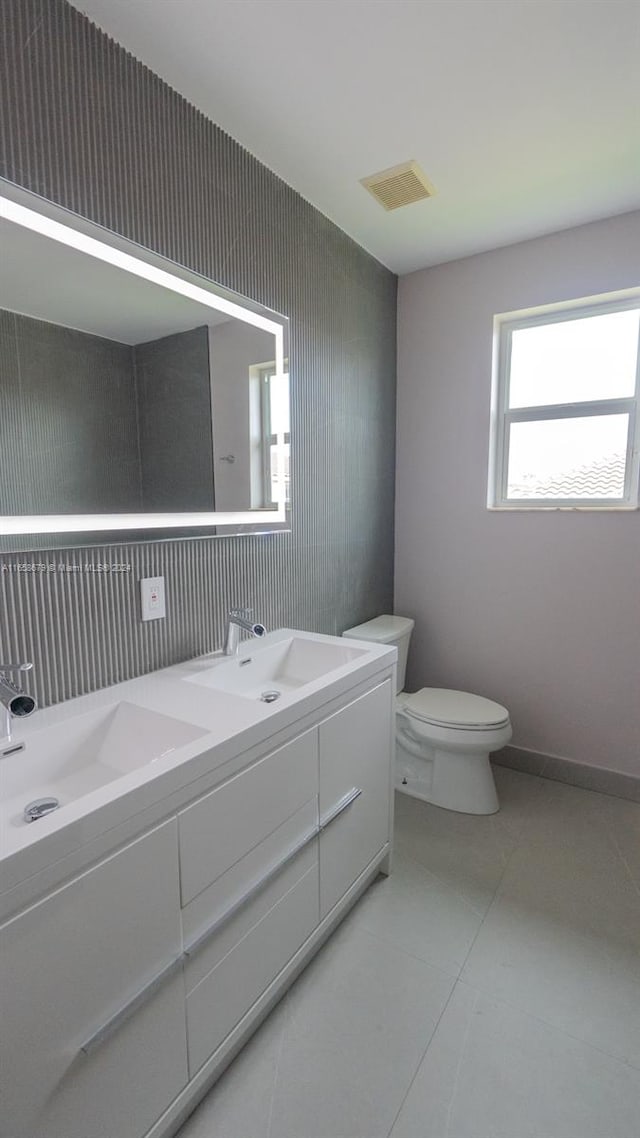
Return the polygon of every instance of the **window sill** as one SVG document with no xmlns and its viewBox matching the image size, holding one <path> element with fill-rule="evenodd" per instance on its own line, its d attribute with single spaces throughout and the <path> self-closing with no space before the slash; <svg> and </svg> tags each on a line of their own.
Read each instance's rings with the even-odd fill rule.
<svg viewBox="0 0 640 1138">
<path fill-rule="evenodd" d="M 637 512 L 640 508 L 640 504 L 600 505 L 577 504 L 571 505 L 542 504 L 538 505 L 527 503 L 525 504 L 509 504 L 489 505 L 485 508 L 490 512 L 512 513 L 517 512 L 573 512 L 624 513 Z"/>
</svg>

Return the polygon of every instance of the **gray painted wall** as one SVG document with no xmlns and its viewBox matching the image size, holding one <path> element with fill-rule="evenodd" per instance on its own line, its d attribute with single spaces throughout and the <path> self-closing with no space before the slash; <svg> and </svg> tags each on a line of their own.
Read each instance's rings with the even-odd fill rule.
<svg viewBox="0 0 640 1138">
<path fill-rule="evenodd" d="M 205 326 L 133 346 L 0 309 L 0 514 L 101 513 L 207 511 L 214 510 L 213 455 L 208 330 Z M 248 490 L 242 507 L 248 508 Z"/>
<path fill-rule="evenodd" d="M 250 368 L 273 362 L 274 339 L 272 334 L 238 321 L 228 321 L 209 328 L 209 337 L 213 400 L 213 425 L 215 465 L 216 506 L 218 510 L 244 510 L 251 506 L 264 505 L 263 495 L 252 496 L 252 464 L 255 460 L 251 436 L 253 426 L 250 381 Z M 223 462 L 223 455 L 234 455 L 234 463 Z M 257 485 L 263 484 L 260 476 Z"/>
<path fill-rule="evenodd" d="M 289 625 L 332 633 L 391 608 L 393 581 L 396 278 L 218 128 L 62 0 L 3 0 L 0 29 L 0 106 L 2 117 L 0 174 L 290 317 L 293 418 L 293 533 L 179 541 L 0 558 L 0 657 L 26 657 L 35 660 L 35 687 L 43 704 L 61 700 L 217 647 L 222 641 L 224 611 L 229 604 L 250 601 L 269 627 Z M 137 577 L 163 573 L 167 581 L 168 619 L 143 625 L 138 620 Z M 112 563 L 131 567 L 124 572 L 104 571 Z"/>
<path fill-rule="evenodd" d="M 506 705 L 512 714 L 515 745 L 633 774 L 640 772 L 640 512 L 491 512 L 486 509 L 493 322 L 495 314 L 638 285 L 639 211 L 465 259 L 401 278 L 399 296 L 399 340 L 396 610 L 417 618 L 409 661 L 408 689 L 428 684 L 476 691 Z"/>
<path fill-rule="evenodd" d="M 211 511 L 216 508 L 214 498 L 213 446 L 208 328 L 204 326 L 134 346 L 134 355 L 137 395 L 143 509 L 147 512 Z"/>
<path fill-rule="evenodd" d="M 141 510 L 136 401 L 132 350 L 128 345 L 3 310 L 0 314 L 0 423 L 0 514 L 44 514 L 61 512 L 61 503 L 65 503 L 64 513 L 127 512 Z"/>
</svg>

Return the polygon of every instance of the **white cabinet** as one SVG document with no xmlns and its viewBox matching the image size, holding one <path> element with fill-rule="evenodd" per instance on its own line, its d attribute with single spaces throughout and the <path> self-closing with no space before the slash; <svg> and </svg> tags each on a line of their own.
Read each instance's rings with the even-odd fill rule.
<svg viewBox="0 0 640 1138">
<path fill-rule="evenodd" d="M 319 724 L 320 803 L 320 825 L 324 828 L 320 840 L 320 918 L 325 917 L 390 838 L 390 762 L 392 715 L 391 681 L 387 680 Z"/>
<path fill-rule="evenodd" d="M 0 979 L 1 1019 L 0 1068 L 1 1138 L 139 1138 L 144 1134 L 187 1083 L 183 978 L 177 971 L 129 1018 L 102 1040 L 99 1031 L 181 953 L 177 850 L 177 821 L 173 818 L 74 879 L 0 928 Z M 82 1050 L 96 1036 L 95 1045 Z"/>
<path fill-rule="evenodd" d="M 187 1019 L 190 1078 L 203 1067 L 277 975 L 389 842 L 392 690 L 388 679 L 185 809 L 180 816 L 180 845 L 185 943 L 199 944 L 186 965 Z"/>
<path fill-rule="evenodd" d="M 304 717 L 304 730 L 290 727 L 287 740 L 215 784 L 173 812 L 171 817 L 47 895 L 0 927 L 0 1138 L 167 1138 L 315 951 L 358 892 L 372 878 L 389 850 L 393 697 L 392 681 L 378 675 L 343 707 L 336 701 Z"/>
</svg>

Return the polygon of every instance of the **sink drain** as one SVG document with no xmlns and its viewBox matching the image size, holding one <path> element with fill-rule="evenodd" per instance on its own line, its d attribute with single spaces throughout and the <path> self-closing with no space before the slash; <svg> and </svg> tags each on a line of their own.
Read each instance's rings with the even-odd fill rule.
<svg viewBox="0 0 640 1138">
<path fill-rule="evenodd" d="M 45 797 L 33 801 L 24 808 L 23 817 L 26 822 L 34 822 L 47 815 L 59 807 L 59 800 L 53 797 Z"/>
<path fill-rule="evenodd" d="M 277 690 L 270 690 L 262 693 L 260 697 L 261 701 L 267 703 L 271 703 L 277 700 L 280 696 L 281 692 Z"/>
</svg>

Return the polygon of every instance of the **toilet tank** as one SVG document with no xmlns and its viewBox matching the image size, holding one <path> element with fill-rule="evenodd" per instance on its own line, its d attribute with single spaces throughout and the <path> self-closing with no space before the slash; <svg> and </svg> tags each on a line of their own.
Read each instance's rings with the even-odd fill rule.
<svg viewBox="0 0 640 1138">
<path fill-rule="evenodd" d="M 411 618 L 393 615 L 381 615 L 367 622 L 343 631 L 342 636 L 353 639 L 395 645 L 398 650 L 397 679 L 397 692 L 401 692 L 404 688 L 406 665 L 410 638 L 415 622 Z"/>
</svg>

